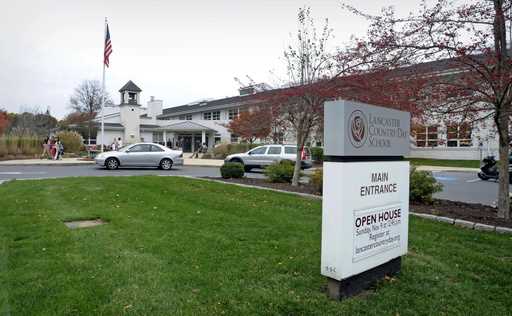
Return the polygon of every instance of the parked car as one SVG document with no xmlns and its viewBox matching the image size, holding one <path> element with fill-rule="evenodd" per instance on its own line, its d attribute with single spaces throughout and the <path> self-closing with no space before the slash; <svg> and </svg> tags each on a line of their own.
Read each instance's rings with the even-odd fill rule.
<svg viewBox="0 0 512 316">
<path fill-rule="evenodd" d="M 105 167 L 110 170 L 114 170 L 120 167 L 158 167 L 164 170 L 169 170 L 174 166 L 183 165 L 183 152 L 178 150 L 173 150 L 161 145 L 152 143 L 137 143 L 132 145 L 128 145 L 116 151 L 110 151 L 99 154 L 94 158 L 97 165 Z"/>
<path fill-rule="evenodd" d="M 249 171 L 253 168 L 263 168 L 276 162 L 287 161 L 296 162 L 297 145 L 289 145 L 271 144 L 257 147 L 244 153 L 234 154 L 227 156 L 225 160 L 227 162 L 238 162 L 243 164 L 246 171 Z M 309 148 L 305 147 L 301 152 L 301 163 L 303 170 L 312 167 L 312 163 Z"/>
</svg>

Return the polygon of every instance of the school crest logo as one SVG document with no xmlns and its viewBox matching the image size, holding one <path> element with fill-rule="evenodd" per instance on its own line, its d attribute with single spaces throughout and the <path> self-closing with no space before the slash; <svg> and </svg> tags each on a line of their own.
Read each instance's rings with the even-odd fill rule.
<svg viewBox="0 0 512 316">
<path fill-rule="evenodd" d="M 348 121 L 348 136 L 351 143 L 354 147 L 358 148 L 362 147 L 365 143 L 367 138 L 368 130 L 368 126 L 366 118 L 364 114 L 359 110 L 354 110 L 351 114 Z"/>
</svg>

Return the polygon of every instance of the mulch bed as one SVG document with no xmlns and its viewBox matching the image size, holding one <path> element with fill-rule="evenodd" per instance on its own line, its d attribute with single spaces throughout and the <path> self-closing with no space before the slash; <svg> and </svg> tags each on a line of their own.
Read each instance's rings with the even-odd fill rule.
<svg viewBox="0 0 512 316">
<path fill-rule="evenodd" d="M 497 209 L 491 206 L 480 204 L 468 203 L 445 200 L 436 200 L 430 205 L 428 204 L 410 203 L 410 210 L 413 212 L 431 214 L 438 216 L 442 216 L 496 226 L 508 227 L 512 227 L 512 221 L 507 221 L 497 218 Z M 212 179 L 219 180 L 230 183 L 235 183 L 258 186 L 287 191 L 311 194 L 321 196 L 312 185 L 302 184 L 298 187 L 294 187 L 287 183 L 271 183 L 266 181 L 266 179 L 243 178 L 239 179 L 229 179 L 206 177 Z"/>
<path fill-rule="evenodd" d="M 410 204 L 410 208 L 413 212 L 430 214 L 452 218 L 466 220 L 474 222 L 496 226 L 508 227 L 512 227 L 512 222 L 497 218 L 497 209 L 491 206 L 479 204 L 459 202 L 444 200 L 435 200 L 432 205 L 413 203 Z"/>
<path fill-rule="evenodd" d="M 315 190 L 315 189 L 312 185 L 302 184 L 297 187 L 292 186 L 288 183 L 271 183 L 264 179 L 247 178 L 235 179 L 226 179 L 214 177 L 204 177 L 210 179 L 219 180 L 230 183 L 236 183 L 250 185 L 265 187 L 280 190 L 302 193 L 312 194 L 320 196 L 322 195 Z"/>
</svg>

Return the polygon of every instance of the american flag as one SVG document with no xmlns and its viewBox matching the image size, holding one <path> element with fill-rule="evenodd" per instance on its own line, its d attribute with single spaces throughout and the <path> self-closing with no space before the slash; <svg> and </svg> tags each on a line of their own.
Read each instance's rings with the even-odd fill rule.
<svg viewBox="0 0 512 316">
<path fill-rule="evenodd" d="M 111 43 L 109 29 L 107 23 L 106 28 L 105 42 L 104 53 L 104 65 L 108 67 L 109 67 L 109 56 L 111 55 L 112 51 L 112 45 Z"/>
</svg>

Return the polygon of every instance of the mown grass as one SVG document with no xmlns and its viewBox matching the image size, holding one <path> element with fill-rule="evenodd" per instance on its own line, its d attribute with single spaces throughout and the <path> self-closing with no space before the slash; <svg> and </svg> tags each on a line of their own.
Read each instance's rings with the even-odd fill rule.
<svg viewBox="0 0 512 316">
<path fill-rule="evenodd" d="M 321 202 L 279 193 L 174 177 L 105 177 L 11 182 L 0 186 L 0 311 L 18 315 L 119 315 L 123 314 L 144 315 L 395 315 L 504 315 L 512 313 L 512 240 L 510 236 L 466 230 L 440 223 L 411 218 L 409 240 L 409 253 L 404 259 L 400 277 L 382 281 L 372 290 L 358 297 L 339 302 L 329 300 L 325 293 L 325 280 L 320 274 Z M 105 225 L 81 230 L 69 230 L 63 225 L 62 220 L 99 217 L 109 222 Z"/>
<path fill-rule="evenodd" d="M 455 160 L 435 159 L 413 158 L 406 158 L 412 163 L 410 164 L 418 166 L 422 165 L 433 166 L 452 167 L 475 168 L 480 168 L 480 161 L 476 160 Z"/>
</svg>

